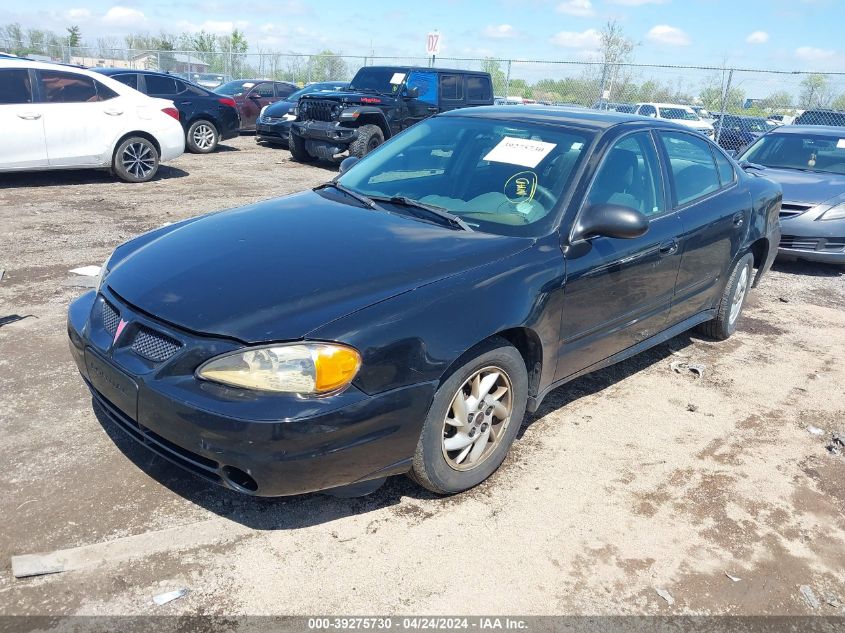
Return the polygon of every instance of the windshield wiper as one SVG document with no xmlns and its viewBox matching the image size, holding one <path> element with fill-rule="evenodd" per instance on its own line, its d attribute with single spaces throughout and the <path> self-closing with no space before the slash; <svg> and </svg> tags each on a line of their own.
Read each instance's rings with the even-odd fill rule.
<svg viewBox="0 0 845 633">
<path fill-rule="evenodd" d="M 335 189 L 354 199 L 366 207 L 372 209 L 378 209 L 373 199 L 357 192 L 339 183 L 330 181 L 313 188 L 313 191 L 317 191 L 329 188 Z"/>
<path fill-rule="evenodd" d="M 385 202 L 412 209 L 423 211 L 430 217 L 434 218 L 438 222 L 452 228 L 473 232 L 473 230 L 466 222 L 456 215 L 451 213 L 444 208 L 428 204 L 403 196 L 373 196 L 372 200 L 380 202 Z"/>
</svg>

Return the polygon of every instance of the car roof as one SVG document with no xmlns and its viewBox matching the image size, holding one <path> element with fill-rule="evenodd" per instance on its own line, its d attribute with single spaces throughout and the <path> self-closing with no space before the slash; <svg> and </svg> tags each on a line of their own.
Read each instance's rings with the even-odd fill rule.
<svg viewBox="0 0 845 633">
<path fill-rule="evenodd" d="M 36 61 L 25 58 L 10 58 L 2 57 L 0 60 L 0 67 L 5 68 L 26 68 L 36 70 L 59 70 L 78 73 L 93 77 L 97 77 L 90 70 L 84 67 L 72 64 L 66 64 L 59 62 Z"/>
<path fill-rule="evenodd" d="M 414 71 L 418 71 L 444 73 L 468 74 L 485 75 L 490 74 L 484 71 L 445 68 L 441 67 L 402 66 L 386 65 L 388 66 L 365 66 L 360 69 L 390 70 L 407 72 Z"/>
<path fill-rule="evenodd" d="M 652 127 L 670 127 L 689 132 L 689 128 L 669 121 L 614 111 L 604 111 L 588 109 L 579 109 L 557 106 L 503 106 L 484 106 L 451 110 L 437 116 L 473 117 L 504 121 L 515 121 L 529 123 L 550 123 L 591 128 L 595 130 L 605 130 L 620 124 L 635 123 Z"/>
<path fill-rule="evenodd" d="M 692 106 L 687 104 L 670 103 L 656 102 L 640 102 L 635 105 L 649 105 L 662 108 L 687 108 L 692 109 Z"/>
<path fill-rule="evenodd" d="M 839 138 L 845 138 L 845 126 L 809 125 L 783 125 L 771 130 L 768 134 L 809 134 L 834 137 Z"/>
<path fill-rule="evenodd" d="M 170 77 L 184 81 L 184 79 L 175 73 L 171 73 L 144 69 L 123 68 L 113 67 L 93 67 L 89 69 L 91 70 L 108 76 L 116 74 L 130 73 Z"/>
</svg>

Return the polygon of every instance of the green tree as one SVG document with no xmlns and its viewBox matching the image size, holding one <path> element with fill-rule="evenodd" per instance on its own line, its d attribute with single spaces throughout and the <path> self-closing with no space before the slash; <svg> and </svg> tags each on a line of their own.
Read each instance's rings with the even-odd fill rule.
<svg viewBox="0 0 845 633">
<path fill-rule="evenodd" d="M 491 57 L 486 57 L 482 60 L 481 67 L 482 71 L 487 72 L 491 75 L 494 94 L 504 96 L 508 96 L 504 94 L 506 88 L 507 78 L 506 74 L 501 67 L 501 63 L 498 59 Z"/>
<path fill-rule="evenodd" d="M 67 43 L 69 47 L 79 47 L 81 44 L 81 33 L 79 25 L 73 25 L 66 28 L 68 34 L 67 39 Z"/>
<path fill-rule="evenodd" d="M 326 48 L 318 54 L 310 57 L 308 63 L 306 80 L 313 82 L 346 79 L 349 73 L 347 66 L 340 54 Z"/>
<path fill-rule="evenodd" d="M 831 107 L 836 110 L 845 111 L 845 93 L 841 94 L 832 102 Z"/>
<path fill-rule="evenodd" d="M 613 100 L 613 94 L 616 87 L 621 83 L 627 83 L 630 79 L 624 65 L 630 63 L 633 59 L 633 52 L 636 45 L 631 39 L 626 36 L 622 27 L 615 19 L 610 19 L 605 25 L 601 32 L 600 47 L 600 54 L 602 63 L 601 74 L 601 90 L 609 95 L 608 100 Z M 601 99 L 604 98 L 602 94 L 597 96 Z"/>
<path fill-rule="evenodd" d="M 833 91 L 829 83 L 828 77 L 824 74 L 814 73 L 806 76 L 801 83 L 801 92 L 799 96 L 799 107 L 806 109 L 825 107 L 829 106 L 833 98 Z"/>
<path fill-rule="evenodd" d="M 793 101 L 792 95 L 786 91 L 776 91 L 768 96 L 759 103 L 759 106 L 765 109 L 775 110 L 788 109 L 792 107 Z"/>
</svg>

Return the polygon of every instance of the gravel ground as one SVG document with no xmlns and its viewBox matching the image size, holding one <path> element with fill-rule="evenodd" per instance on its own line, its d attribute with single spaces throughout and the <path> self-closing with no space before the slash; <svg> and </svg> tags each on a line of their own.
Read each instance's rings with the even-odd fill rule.
<svg viewBox="0 0 845 633">
<path fill-rule="evenodd" d="M 0 614 L 313 614 L 317 613 L 534 614 L 844 614 L 845 593 L 845 457 L 824 450 L 832 432 L 845 429 L 845 277 L 841 268 L 779 263 L 750 298 L 739 332 L 724 344 L 685 335 L 609 369 L 585 377 L 555 391 L 528 420 L 504 466 L 488 482 L 453 498 L 436 498 L 398 477 L 367 498 L 346 500 L 314 495 L 285 499 L 256 499 L 238 495 L 190 477 L 131 443 L 93 413 L 90 399 L 68 355 L 64 321 L 67 304 L 83 290 L 68 285 L 70 268 L 100 263 L 119 242 L 166 222 L 289 193 L 330 179 L 334 170 L 292 163 L 286 151 L 256 146 L 252 137 L 241 137 L 210 156 L 185 155 L 162 170 L 160 179 L 143 185 L 122 184 L 97 171 L 0 176 L 0 315 L 33 315 L 0 328 L 0 517 Z M 15 581 L 11 573 L 10 556 L 99 543 L 164 530 L 156 548 L 78 571 Z M 702 379 L 669 370 L 676 358 L 706 365 Z M 220 521 L 220 537 L 201 543 L 190 540 L 208 520 Z M 163 606 L 154 606 L 151 596 L 182 586 L 189 595 Z M 800 592 L 801 585 L 810 587 L 820 604 L 814 609 Z M 655 589 L 665 589 L 675 600 L 671 606 Z"/>
</svg>

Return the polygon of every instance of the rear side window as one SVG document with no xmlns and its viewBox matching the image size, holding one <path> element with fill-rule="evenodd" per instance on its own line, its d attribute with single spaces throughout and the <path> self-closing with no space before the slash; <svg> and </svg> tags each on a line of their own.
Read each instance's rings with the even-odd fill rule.
<svg viewBox="0 0 845 633">
<path fill-rule="evenodd" d="M 114 91 L 90 77 L 78 74 L 49 70 L 38 71 L 44 103 L 78 103 L 104 101 L 119 96 Z"/>
<path fill-rule="evenodd" d="M 708 142 L 702 138 L 698 138 L 689 134 L 674 132 L 661 132 L 660 135 L 670 163 L 670 171 L 674 182 L 677 205 L 682 206 L 707 195 L 719 189 L 720 185 L 719 175 Z"/>
<path fill-rule="evenodd" d="M 133 73 L 127 73 L 125 74 L 112 75 L 112 79 L 114 79 L 134 89 L 138 90 L 138 78 L 137 74 Z"/>
<path fill-rule="evenodd" d="M 644 105 L 640 107 L 638 114 L 645 116 L 656 116 L 657 112 L 653 106 L 648 105 Z"/>
<path fill-rule="evenodd" d="M 176 81 L 173 78 L 156 75 L 145 75 L 146 89 L 146 93 L 152 95 L 174 95 L 178 94 L 178 90 Z"/>
<path fill-rule="evenodd" d="M 468 101 L 489 101 L 492 97 L 492 89 L 488 77 L 474 76 L 471 75 L 467 77 L 467 95 Z"/>
<path fill-rule="evenodd" d="M 711 148 L 715 159 L 720 180 L 723 187 L 730 185 L 735 179 L 735 171 L 729 159 L 721 152 L 714 148 Z"/>
<path fill-rule="evenodd" d="M 4 69 L 0 71 L 0 104 L 23 104 L 32 102 L 32 89 L 28 70 L 24 69 Z"/>
<path fill-rule="evenodd" d="M 456 101 L 463 100 L 463 78 L 461 75 L 449 74 L 442 74 L 440 77 L 440 83 L 441 99 L 443 100 Z"/>
</svg>

